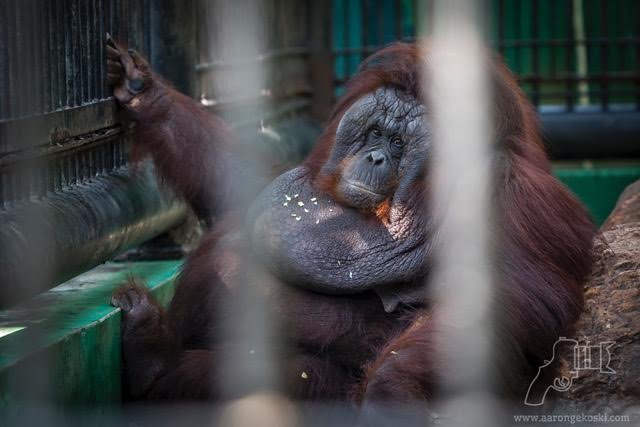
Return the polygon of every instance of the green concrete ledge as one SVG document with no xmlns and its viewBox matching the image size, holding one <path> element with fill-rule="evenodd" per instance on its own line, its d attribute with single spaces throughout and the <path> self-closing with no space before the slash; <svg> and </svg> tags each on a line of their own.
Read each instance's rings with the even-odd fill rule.
<svg viewBox="0 0 640 427">
<path fill-rule="evenodd" d="M 111 292 L 131 276 L 142 279 L 161 303 L 167 304 L 173 294 L 174 284 L 181 261 L 151 261 L 130 263 L 106 263 L 36 297 L 21 306 L 0 312 L 0 414 L 5 415 L 15 414 L 28 405 L 47 405 L 63 411 L 65 407 L 91 406 L 93 410 L 101 407 L 105 409 L 121 402 L 121 381 L 120 310 L 109 305 Z"/>
</svg>

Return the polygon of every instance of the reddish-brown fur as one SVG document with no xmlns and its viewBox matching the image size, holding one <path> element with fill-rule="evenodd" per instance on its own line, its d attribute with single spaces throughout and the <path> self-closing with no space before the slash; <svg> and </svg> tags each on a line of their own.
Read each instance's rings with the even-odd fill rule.
<svg viewBox="0 0 640 427">
<path fill-rule="evenodd" d="M 556 338 L 569 333 L 582 307 L 581 284 L 589 270 L 593 226 L 582 206 L 549 172 L 550 168 L 539 135 L 535 113 L 506 68 L 497 60 L 493 70 L 496 140 L 495 204 L 498 208 L 495 235 L 497 254 L 496 277 L 498 286 L 496 316 L 500 352 L 495 361 L 501 368 L 501 386 L 506 392 L 522 394 L 534 370 L 549 353 Z M 446 375 L 435 343 L 445 332 L 439 329 L 432 307 L 421 304 L 385 314 L 375 295 L 329 296 L 280 285 L 265 272 L 264 283 L 275 311 L 283 318 L 288 337 L 295 345 L 290 359 L 284 360 L 283 369 L 288 370 L 287 389 L 295 397 L 314 399 L 347 399 L 367 405 L 380 401 L 414 402 L 429 399 L 439 378 Z M 167 327 L 176 338 L 170 354 L 160 361 L 152 379 L 139 369 L 144 360 L 156 361 L 158 345 L 166 352 L 167 342 L 146 348 L 136 341 L 135 335 L 125 335 L 124 348 L 136 350 L 124 359 L 128 384 L 137 397 L 217 397 L 211 378 L 217 377 L 218 353 L 227 344 L 219 342 L 218 328 L 227 313 L 213 309 L 226 306 L 220 302 L 233 297 L 241 255 L 248 250 L 246 241 L 220 243 L 220 237 L 230 230 L 226 224 L 211 232 L 187 261 L 163 327 L 152 322 L 151 330 L 140 330 L 141 335 L 163 337 Z M 225 166 L 219 158 L 220 142 L 229 138 L 225 126 L 156 78 L 150 89 L 140 95 L 136 106 L 129 106 L 141 129 L 141 146 L 152 155 L 163 176 L 196 208 L 209 205 L 222 212 L 227 206 L 215 204 L 224 198 Z M 429 53 L 414 45 L 394 44 L 369 58 L 348 85 L 347 92 L 335 107 L 328 126 L 304 164 L 312 170 L 318 187 L 331 191 L 336 177 L 321 177 L 319 172 L 334 142 L 337 125 L 347 108 L 362 96 L 382 86 L 394 86 L 421 98 L 420 76 L 421 58 Z M 300 380 L 300 369 L 310 373 L 309 381 Z M 125 325 L 137 317 L 124 311 Z M 214 194 L 213 199 L 200 200 L 203 194 Z"/>
</svg>

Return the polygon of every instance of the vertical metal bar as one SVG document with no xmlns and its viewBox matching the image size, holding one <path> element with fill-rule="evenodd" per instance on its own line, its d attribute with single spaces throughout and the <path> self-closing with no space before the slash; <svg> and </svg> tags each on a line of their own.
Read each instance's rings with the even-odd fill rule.
<svg viewBox="0 0 640 427">
<path fill-rule="evenodd" d="M 380 12 L 382 11 L 384 6 L 383 3 L 384 0 L 376 0 L 377 22 L 377 26 L 376 30 L 377 35 L 376 44 L 378 47 L 384 43 L 384 14 Z"/>
<path fill-rule="evenodd" d="M 77 185 L 77 174 L 76 165 L 77 153 L 73 152 L 67 155 L 68 159 L 69 160 L 67 160 L 69 172 L 69 180 L 70 186 L 74 186 Z"/>
<path fill-rule="evenodd" d="M 71 185 L 71 177 L 69 174 L 70 171 L 68 161 L 70 157 L 62 153 L 56 155 L 56 159 L 58 160 L 60 176 L 60 189 L 64 191 Z"/>
<path fill-rule="evenodd" d="M 556 38 L 556 28 L 560 27 L 557 23 L 561 23 L 560 18 L 560 13 L 555 13 L 556 9 L 556 3 L 551 2 L 548 9 L 551 16 L 543 17 L 543 21 L 549 21 L 552 29 L 551 33 L 553 38 Z M 555 78 L 557 74 L 557 68 L 556 53 L 558 50 L 558 46 L 553 43 L 546 43 L 549 49 L 550 59 L 550 75 Z M 566 46 L 566 43 L 563 45 Z"/>
<path fill-rule="evenodd" d="M 350 66 L 351 56 L 348 50 L 350 46 L 349 41 L 349 33 L 350 27 L 349 22 L 350 18 L 349 13 L 349 1 L 345 0 L 343 3 L 344 28 L 343 37 L 343 45 L 344 49 L 343 57 L 345 69 L 345 78 L 348 79 L 351 75 L 351 71 Z"/>
<path fill-rule="evenodd" d="M 68 9 L 67 22 L 68 34 L 66 38 L 68 47 L 67 70 L 68 100 L 68 106 L 72 107 L 78 105 L 79 101 L 77 96 L 80 91 L 79 69 L 78 62 L 79 62 L 77 45 L 78 41 L 77 20 L 78 15 L 77 10 L 78 3 L 77 0 L 68 0 L 70 8 Z"/>
<path fill-rule="evenodd" d="M 119 138 L 118 141 L 118 148 L 119 160 L 122 165 L 128 164 L 127 163 L 125 139 L 128 143 L 130 136 L 128 135 L 127 134 L 126 138 Z"/>
<path fill-rule="evenodd" d="M 23 116 L 27 117 L 35 115 L 37 109 L 36 105 L 35 84 L 36 77 L 34 63 L 34 32 L 32 16 L 34 7 L 33 0 L 23 0 L 17 9 L 20 10 L 20 20 L 19 24 L 23 43 L 19 55 L 23 57 L 22 62 L 23 69 L 20 75 L 24 89 L 24 93 L 26 97 L 23 101 Z M 28 181 L 26 174 L 25 181 Z"/>
<path fill-rule="evenodd" d="M 119 12 L 119 0 L 107 0 L 109 5 L 109 17 L 108 21 L 109 31 L 113 37 L 117 40 L 122 40 L 121 33 L 118 25 L 117 24 L 117 15 Z"/>
<path fill-rule="evenodd" d="M 419 32 L 419 26 L 418 24 L 420 20 L 420 12 L 418 9 L 418 1 L 416 0 L 411 0 L 411 9 L 413 16 L 413 32 L 412 36 L 417 36 Z"/>
<path fill-rule="evenodd" d="M 20 204 L 22 200 L 21 185 L 20 169 L 16 167 L 12 167 L 12 181 L 13 201 L 14 205 Z"/>
<path fill-rule="evenodd" d="M 55 190 L 55 169 L 52 158 L 48 158 L 45 160 L 47 175 L 47 192 L 50 196 Z"/>
<path fill-rule="evenodd" d="M 49 88 L 47 110 L 49 112 L 54 111 L 57 100 L 58 72 L 58 64 L 60 60 L 55 61 L 58 44 L 57 38 L 55 21 L 56 11 L 56 2 L 53 0 L 50 1 L 46 1 L 47 7 L 44 17 L 47 29 L 46 36 L 48 40 L 48 48 L 44 51 L 46 52 L 44 61 L 47 65 L 48 69 L 47 76 Z"/>
<path fill-rule="evenodd" d="M 13 51 L 22 53 L 16 57 L 14 61 L 17 65 L 14 83 L 16 90 L 16 94 L 18 98 L 16 101 L 16 109 L 17 117 L 24 117 L 26 109 L 25 106 L 27 98 L 26 87 L 24 83 L 25 68 L 25 61 L 26 55 L 22 54 L 25 50 L 24 41 L 24 29 L 25 25 L 22 21 L 24 12 L 20 4 L 15 4 L 15 22 L 16 50 Z"/>
<path fill-rule="evenodd" d="M 27 161 L 23 172 L 25 177 L 24 182 L 24 192 L 25 202 L 30 202 L 32 197 L 36 195 L 37 184 L 37 180 L 36 175 L 37 169 L 33 161 Z"/>
<path fill-rule="evenodd" d="M 369 28 L 368 24 L 369 18 L 368 0 L 360 0 L 360 6 L 362 19 L 361 28 L 361 41 L 362 51 L 363 57 L 369 56 L 370 52 L 368 52 L 369 40 L 368 34 Z"/>
<path fill-rule="evenodd" d="M 394 0 L 394 23 L 395 39 L 399 40 L 403 39 L 402 22 L 402 0 Z"/>
<path fill-rule="evenodd" d="M 28 182 L 27 201 L 29 202 L 33 199 L 37 198 L 39 193 L 38 184 L 38 175 L 39 169 L 35 161 L 29 165 L 28 170 Z"/>
<path fill-rule="evenodd" d="M 145 35 L 145 40 L 144 51 L 150 59 L 152 53 L 151 49 L 152 33 L 151 19 L 152 9 L 151 0 L 145 0 L 144 17 L 144 22 L 142 28 L 146 30 L 144 33 Z M 193 13 L 194 7 L 193 2 L 189 1 L 187 4 L 188 9 Z M 192 37 L 194 34 L 193 32 L 194 30 L 192 26 L 183 29 L 190 32 Z M 187 93 L 191 96 L 191 89 Z M 190 77 L 189 81 L 193 80 Z"/>
<path fill-rule="evenodd" d="M 498 0 L 498 49 L 501 56 L 506 59 L 505 56 L 505 0 Z"/>
<path fill-rule="evenodd" d="M 96 175 L 95 158 L 95 153 L 92 149 L 88 149 L 87 151 L 86 149 L 87 169 L 87 181 L 89 181 L 93 180 L 94 176 Z"/>
<path fill-rule="evenodd" d="M 47 181 L 46 183 L 47 175 L 47 163 L 45 159 L 43 159 L 39 162 L 38 173 L 38 194 L 37 196 L 39 200 L 46 196 L 47 192 Z"/>
<path fill-rule="evenodd" d="M 77 153 L 79 160 L 79 183 L 83 184 L 87 181 L 88 177 L 88 155 L 85 149 Z"/>
<path fill-rule="evenodd" d="M 115 17 L 117 2 L 119 0 L 104 0 L 102 0 L 106 2 L 105 10 L 106 14 L 105 24 L 106 22 L 106 29 L 117 41 L 120 35 L 116 32 Z"/>
<path fill-rule="evenodd" d="M 53 158 L 56 165 L 57 179 L 57 191 L 64 190 L 67 183 L 67 175 L 66 177 L 67 171 L 66 166 L 62 154 L 54 154 Z"/>
<path fill-rule="evenodd" d="M 14 205 L 18 205 L 22 202 L 21 179 L 20 169 L 17 167 L 12 167 L 12 178 L 13 184 L 12 188 L 13 192 L 13 201 Z"/>
<path fill-rule="evenodd" d="M 18 101 L 20 97 L 20 94 L 18 90 L 19 84 L 18 76 L 19 76 L 18 64 L 16 60 L 8 61 L 9 75 L 8 83 L 9 89 L 8 97 L 9 105 L 9 117 L 14 118 L 19 117 L 19 108 Z M 16 0 L 11 0 L 7 2 L 7 22 L 6 20 L 8 39 L 8 52 L 17 52 L 18 45 L 17 41 L 16 8 Z"/>
<path fill-rule="evenodd" d="M 55 45 L 57 52 L 56 56 L 52 59 L 57 66 L 57 91 L 55 97 L 57 101 L 55 107 L 57 109 L 69 104 L 67 81 L 67 77 L 68 59 L 67 55 L 68 45 L 68 33 L 64 19 L 64 11 L 66 7 L 66 0 L 54 0 L 56 5 L 55 10 L 55 21 L 54 30 L 57 35 L 55 41 Z"/>
<path fill-rule="evenodd" d="M 10 174 L 11 180 L 11 199 L 14 206 L 18 205 L 20 202 L 20 185 L 19 170 L 14 166 L 10 168 L 11 176 Z"/>
<path fill-rule="evenodd" d="M 64 191 L 69 188 L 71 184 L 69 157 L 66 153 L 62 153 L 58 155 L 60 167 L 61 175 L 61 187 Z"/>
<path fill-rule="evenodd" d="M 609 52 L 608 45 L 610 42 L 606 38 L 608 35 L 608 13 L 607 0 L 600 0 L 601 36 L 602 40 L 601 49 L 601 79 L 600 83 L 601 91 L 601 104 L 603 112 L 609 110 L 609 88 L 608 57 Z"/>
<path fill-rule="evenodd" d="M 113 140 L 112 140 L 108 143 L 111 166 L 112 170 L 116 170 L 119 166 L 116 155 L 116 148 L 115 144 Z"/>
<path fill-rule="evenodd" d="M 95 76 L 97 65 L 94 60 L 94 41 L 96 37 L 95 30 L 93 26 L 93 0 L 83 0 L 85 7 L 83 18 L 84 23 L 83 27 L 85 55 L 86 87 L 84 102 L 88 102 L 95 99 L 94 93 L 96 84 Z"/>
<path fill-rule="evenodd" d="M 491 373 L 492 345 L 495 341 L 493 320 L 489 308 L 494 293 L 491 272 L 489 227 L 490 221 L 491 168 L 490 140 L 491 130 L 488 66 L 482 54 L 480 2 L 436 0 L 434 4 L 433 41 L 430 64 L 424 64 L 428 78 L 424 81 L 425 93 L 430 105 L 433 134 L 433 144 L 428 185 L 432 190 L 429 206 L 439 207 L 434 212 L 438 226 L 438 243 L 436 249 L 436 260 L 428 288 L 435 290 L 435 306 L 440 307 L 447 316 L 437 315 L 432 320 L 439 332 L 436 346 L 437 356 L 445 365 L 438 368 L 456 375 L 443 376 L 442 390 L 447 399 L 443 411 L 452 415 L 446 424 L 458 426 L 495 426 L 495 405 L 491 391 L 492 377 Z"/>
<path fill-rule="evenodd" d="M 109 172 L 108 161 L 108 148 L 104 143 L 100 145 L 101 155 L 101 169 L 103 174 L 105 174 Z"/>
<path fill-rule="evenodd" d="M 99 160 L 99 170 L 98 174 L 101 175 L 101 174 L 105 174 L 107 170 L 106 164 L 107 158 L 105 150 L 106 147 L 102 144 L 101 145 L 96 148 L 98 148 Z"/>
<path fill-rule="evenodd" d="M 42 89 L 42 113 L 51 112 L 52 94 L 52 70 L 53 62 L 51 62 L 51 48 L 52 50 L 51 28 L 49 24 L 49 17 L 51 13 L 51 3 L 48 1 L 40 1 L 40 14 L 39 25 L 41 28 L 39 39 L 40 45 L 40 58 L 41 76 L 43 84 Z"/>
<path fill-rule="evenodd" d="M 515 70 L 519 73 L 523 73 L 522 65 L 522 61 L 523 47 L 514 47 L 514 66 Z M 521 13 L 521 3 L 522 2 L 518 1 L 513 2 L 514 8 L 514 13 L 515 19 L 520 20 L 522 19 Z M 515 25 L 514 38 L 517 40 L 522 38 L 522 34 L 520 22 Z"/>
<path fill-rule="evenodd" d="M 108 17 L 107 8 L 104 4 L 104 0 L 97 0 L 97 6 L 96 23 L 98 30 L 98 37 L 97 41 L 98 49 L 98 59 L 96 62 L 99 66 L 99 75 L 98 94 L 97 99 L 106 99 L 108 96 L 108 86 L 106 78 L 106 63 L 105 40 L 107 29 L 105 19 Z"/>
<path fill-rule="evenodd" d="M 532 101 L 535 107 L 538 107 L 540 103 L 540 79 L 541 79 L 539 67 L 539 59 L 540 51 L 539 46 L 541 42 L 540 38 L 539 5 L 538 0 L 532 0 L 532 36 L 533 40 L 532 51 L 532 65 L 534 78 L 532 88 Z"/>
<path fill-rule="evenodd" d="M 120 160 L 120 142 L 119 142 L 121 138 L 117 138 L 113 140 L 113 144 L 114 160 L 116 164 L 120 165 L 122 164 Z"/>
<path fill-rule="evenodd" d="M 333 14 L 332 7 L 333 2 L 324 2 L 312 1 L 308 7 L 309 35 L 311 47 L 311 53 L 308 66 L 310 71 L 310 77 L 313 88 L 311 112 L 314 117 L 322 122 L 327 120 L 333 104 L 335 89 L 334 84 L 335 70 L 332 52 L 332 18 Z"/>
<path fill-rule="evenodd" d="M 566 24 L 567 34 L 567 42 L 565 52 L 566 71 L 565 86 L 565 99 L 566 111 L 573 111 L 574 107 L 574 81 L 576 74 L 575 66 L 573 61 L 574 57 L 575 47 L 576 42 L 574 34 L 573 16 L 574 12 L 573 7 L 573 0 L 569 0 L 566 2 L 567 6 L 567 20 Z"/>
<path fill-rule="evenodd" d="M 635 70 L 640 70 L 640 43 L 637 39 L 640 35 L 640 7 L 637 3 L 633 3 L 634 8 L 635 12 L 633 21 L 635 24 L 634 31 L 633 33 L 636 39 L 634 42 L 635 48 Z M 640 79 L 636 77 L 635 81 L 636 95 L 636 110 L 640 112 Z"/>
<path fill-rule="evenodd" d="M 122 39 L 128 42 L 132 41 L 132 38 L 129 29 L 130 16 L 129 11 L 129 2 L 125 0 L 119 0 L 119 15 L 115 18 L 119 28 L 123 29 Z"/>
<path fill-rule="evenodd" d="M 76 75 L 79 83 L 76 101 L 76 105 L 82 105 L 88 99 L 87 92 L 87 79 L 88 75 L 87 64 L 87 41 L 84 37 L 85 11 L 87 3 L 87 0 L 76 0 L 76 21 L 75 34 L 76 46 L 75 51 L 77 59 L 76 66 Z"/>
<path fill-rule="evenodd" d="M 10 167 L 5 170 L 5 190 L 6 206 L 9 207 L 13 204 L 15 200 L 14 181 L 14 176 L 13 172 Z"/>
<path fill-rule="evenodd" d="M 619 33 L 616 37 L 620 37 L 620 42 L 617 46 L 619 53 L 619 60 L 618 65 L 620 71 L 626 71 L 626 54 L 627 54 L 629 45 L 623 39 L 626 33 L 627 27 L 626 22 L 629 17 L 628 16 L 627 1 L 622 1 L 618 8 L 618 17 Z"/>
<path fill-rule="evenodd" d="M 79 173 L 79 154 L 76 150 L 71 156 L 71 166 L 72 184 L 75 185 L 79 184 L 80 180 Z"/>
<path fill-rule="evenodd" d="M 6 175 L 4 171 L 5 170 L 0 169 L 0 210 L 5 210 L 6 208 L 6 191 L 5 187 L 6 183 Z"/>
<path fill-rule="evenodd" d="M 89 157 L 88 150 L 84 149 L 77 154 L 80 156 L 80 159 L 81 183 L 85 183 L 88 181 L 89 177 Z"/>
<path fill-rule="evenodd" d="M 39 113 L 41 98 L 41 82 L 40 75 L 36 60 L 39 50 L 36 46 L 39 41 L 36 37 L 40 30 L 39 25 L 36 25 L 35 17 L 37 12 L 36 0 L 31 0 L 29 4 L 30 7 L 26 10 L 24 15 L 26 43 L 26 51 L 22 53 L 26 56 L 26 65 L 27 63 L 26 74 L 27 78 L 25 82 L 28 91 L 27 110 L 28 116 L 33 116 Z"/>
<path fill-rule="evenodd" d="M 8 28 L 8 14 L 7 9 L 9 1 L 0 2 L 0 94 L 3 94 L 0 97 L 0 120 L 7 119 L 10 117 L 9 101 L 10 101 L 10 82 L 9 78 L 10 74 L 9 67 L 9 63 Z M 0 149 L 4 150 L 3 141 L 4 140 L 0 139 Z"/>
<path fill-rule="evenodd" d="M 62 88 L 66 88 L 66 97 L 65 106 L 73 106 L 75 102 L 74 99 L 74 74 L 73 51 L 74 47 L 73 40 L 73 14 L 71 10 L 73 7 L 74 0 L 67 0 L 63 2 L 65 3 L 64 9 L 59 10 L 59 18 L 61 22 L 60 28 L 65 28 L 62 32 L 64 36 L 65 79 L 65 82 Z M 68 18 L 64 19 L 66 15 Z"/>
<path fill-rule="evenodd" d="M 74 159 L 75 155 L 75 153 L 70 153 L 66 155 L 67 179 L 67 185 L 70 187 L 76 185 L 76 180 L 75 171 L 76 171 Z"/>
<path fill-rule="evenodd" d="M 63 175 L 60 158 L 56 156 L 52 158 L 54 181 L 54 192 L 58 192 L 61 190 L 63 183 L 62 179 Z"/>
<path fill-rule="evenodd" d="M 101 148 L 100 146 L 96 146 L 91 150 L 93 154 L 95 168 L 94 169 L 94 176 L 98 176 L 102 174 L 102 163 L 103 157 L 102 153 Z"/>
<path fill-rule="evenodd" d="M 41 0 L 34 0 L 34 5 L 30 15 L 33 32 L 31 43 L 32 50 L 30 52 L 32 59 L 33 74 L 34 80 L 31 84 L 33 91 L 33 113 L 41 115 L 44 111 L 44 94 L 46 91 L 44 84 L 46 76 L 43 72 L 43 65 L 42 65 L 44 53 L 42 42 L 43 38 L 42 13 L 43 13 Z"/>
<path fill-rule="evenodd" d="M 23 203 L 27 203 L 29 196 L 29 167 L 25 161 L 17 171 L 17 175 L 19 178 L 19 189 L 20 201 Z"/>
<path fill-rule="evenodd" d="M 577 84 L 576 86 L 578 97 L 578 105 L 590 105 L 590 91 L 591 89 L 590 82 L 595 80 L 590 78 L 588 59 L 588 50 L 591 40 L 588 40 L 588 34 L 585 27 L 585 10 L 584 0 L 573 0 L 573 22 L 575 34 L 575 39 L 578 41 L 575 47 L 575 66 L 577 78 L 576 80 Z M 599 47 L 595 45 L 596 50 Z"/>
<path fill-rule="evenodd" d="M 113 162 L 112 150 L 112 146 L 111 141 L 107 141 L 104 143 L 105 153 L 105 157 L 106 167 L 109 172 L 114 171 L 115 169 Z"/>
</svg>

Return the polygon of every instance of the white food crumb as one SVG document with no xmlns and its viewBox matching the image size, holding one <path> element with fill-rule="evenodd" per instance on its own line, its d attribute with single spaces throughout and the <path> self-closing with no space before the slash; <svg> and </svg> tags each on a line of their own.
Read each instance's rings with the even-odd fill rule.
<svg viewBox="0 0 640 427">
<path fill-rule="evenodd" d="M 298 206 L 304 206 L 304 203 L 302 201 L 298 201 Z"/>
<path fill-rule="evenodd" d="M 340 267 L 341 264 L 341 261 L 339 260 L 338 259 L 337 263 Z"/>
<path fill-rule="evenodd" d="M 304 212 L 308 213 L 310 211 L 308 209 L 304 208 Z"/>
<path fill-rule="evenodd" d="M 288 202 L 284 202 L 283 205 L 283 206 L 287 207 L 285 206 L 288 206 Z"/>
<path fill-rule="evenodd" d="M 316 201 L 317 199 L 318 198 L 314 197 L 310 199 L 312 202 Z"/>
<path fill-rule="evenodd" d="M 299 217 L 298 215 L 296 218 L 296 221 L 300 221 L 301 219 L 300 215 Z"/>
<path fill-rule="evenodd" d="M 331 212 L 333 212 L 333 209 L 331 208 L 328 210 Z"/>
<path fill-rule="evenodd" d="M 393 349 L 390 353 L 394 355 L 395 355 L 399 354 L 394 350 Z"/>
<path fill-rule="evenodd" d="M 285 194 L 285 197 L 287 201 L 290 201 L 291 199 L 291 197 Z"/>
<path fill-rule="evenodd" d="M 316 221 L 316 224 L 319 224 L 320 220 L 318 218 Z"/>
<path fill-rule="evenodd" d="M 292 197 L 296 198 L 300 195 L 298 194 L 296 194 Z"/>
<path fill-rule="evenodd" d="M 353 278 L 353 273 L 351 272 L 349 272 L 349 277 L 352 278 Z"/>
<path fill-rule="evenodd" d="M 301 378 L 306 379 L 310 378 L 309 377 L 307 373 L 303 371 L 301 374 Z"/>
</svg>

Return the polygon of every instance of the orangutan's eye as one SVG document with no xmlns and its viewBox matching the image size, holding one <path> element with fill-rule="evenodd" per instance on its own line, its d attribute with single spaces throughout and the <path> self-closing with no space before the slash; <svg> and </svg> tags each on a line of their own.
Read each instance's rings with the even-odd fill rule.
<svg viewBox="0 0 640 427">
<path fill-rule="evenodd" d="M 401 148 L 404 144 L 404 140 L 398 135 L 396 135 L 392 137 L 391 142 L 394 146 Z"/>
</svg>

